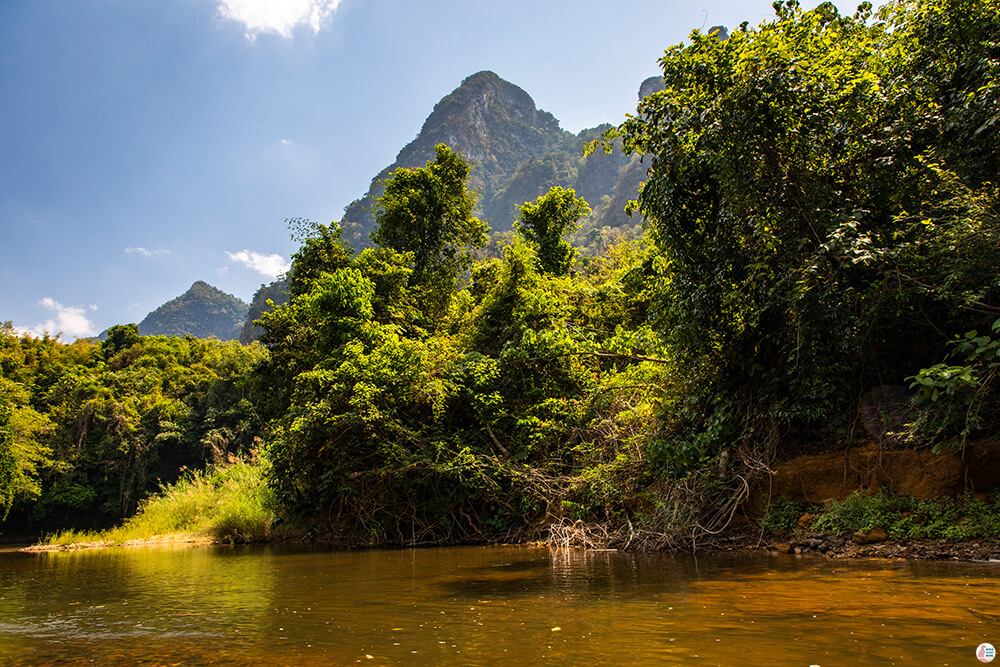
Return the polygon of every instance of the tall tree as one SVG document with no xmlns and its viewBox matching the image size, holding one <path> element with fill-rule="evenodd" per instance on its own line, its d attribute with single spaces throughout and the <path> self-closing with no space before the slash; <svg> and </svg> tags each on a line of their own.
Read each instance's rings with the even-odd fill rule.
<svg viewBox="0 0 1000 667">
<path fill-rule="evenodd" d="M 466 187 L 470 166 L 466 158 L 443 144 L 437 144 L 436 157 L 421 168 L 399 169 L 386 181 L 384 194 L 378 199 L 376 216 L 377 226 L 371 237 L 376 245 L 412 255 L 413 269 L 410 284 L 423 290 L 423 300 L 430 313 L 439 312 L 446 305 L 458 277 L 471 263 L 470 249 L 485 246 L 489 229 L 486 223 L 473 216 L 477 196 Z"/>
<path fill-rule="evenodd" d="M 292 240 L 301 243 L 301 247 L 292 257 L 292 264 L 287 276 L 289 293 L 294 297 L 308 292 L 313 282 L 319 279 L 324 272 L 331 273 L 350 264 L 352 252 L 342 238 L 340 224 L 334 221 L 327 225 L 300 218 L 285 220 L 292 233 Z"/>
<path fill-rule="evenodd" d="M 110 359 L 119 352 L 130 347 L 141 340 L 139 333 L 138 325 L 134 323 L 120 325 L 115 325 L 109 328 L 107 332 L 107 336 L 101 347 L 102 354 L 106 360 Z"/>
<path fill-rule="evenodd" d="M 569 270 L 575 255 L 575 249 L 563 239 L 564 235 L 578 228 L 580 219 L 590 214 L 591 210 L 587 202 L 582 198 L 577 198 L 574 190 L 553 186 L 546 195 L 539 196 L 535 203 L 526 202 L 519 207 L 520 216 L 515 226 L 525 239 L 535 247 L 542 271 L 556 275 L 565 275 Z"/>
</svg>

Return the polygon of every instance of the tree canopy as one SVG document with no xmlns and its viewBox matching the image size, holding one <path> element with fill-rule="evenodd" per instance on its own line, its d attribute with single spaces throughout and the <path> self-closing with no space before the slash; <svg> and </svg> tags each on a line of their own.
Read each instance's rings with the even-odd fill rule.
<svg viewBox="0 0 1000 667">
<path fill-rule="evenodd" d="M 857 402 L 858 392 L 878 383 L 899 383 L 940 356 L 947 337 L 974 327 L 986 328 L 1000 306 L 1000 287 L 995 280 L 998 234 L 995 188 L 986 180 L 997 177 L 997 39 L 1000 23 L 996 2 L 918 0 L 889 3 L 875 14 L 865 2 L 854 16 L 841 16 L 830 2 L 804 12 L 795 1 L 775 3 L 777 19 L 753 29 L 744 24 L 726 40 L 694 32 L 690 44 L 671 47 L 660 61 L 666 89 L 642 100 L 637 114 L 619 127 L 626 149 L 653 156 L 638 202 L 667 272 L 658 295 L 658 326 L 687 367 L 700 370 L 688 427 L 710 451 L 760 428 L 772 433 L 798 425 L 836 421 Z"/>
<path fill-rule="evenodd" d="M 578 228 L 578 220 L 590 214 L 591 210 L 586 200 L 577 197 L 574 190 L 555 186 L 533 203 L 527 201 L 519 207 L 520 215 L 514 226 L 536 250 L 542 270 L 555 275 L 565 275 L 569 270 L 575 255 L 575 249 L 562 237 Z"/>
<path fill-rule="evenodd" d="M 397 169 L 386 182 L 383 195 L 378 199 L 376 217 L 377 224 L 371 239 L 376 245 L 404 253 L 412 253 L 411 285 L 422 287 L 429 303 L 440 305 L 453 288 L 458 275 L 468 267 L 471 261 L 470 248 L 483 247 L 487 241 L 488 225 L 473 215 L 477 198 L 466 186 L 470 166 L 466 159 L 443 144 L 435 147 L 436 157 L 423 168 Z"/>
</svg>

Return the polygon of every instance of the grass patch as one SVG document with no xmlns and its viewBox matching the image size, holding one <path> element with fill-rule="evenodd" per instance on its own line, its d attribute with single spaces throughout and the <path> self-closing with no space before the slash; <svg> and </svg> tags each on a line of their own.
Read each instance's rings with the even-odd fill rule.
<svg viewBox="0 0 1000 667">
<path fill-rule="evenodd" d="M 799 505 L 787 499 L 779 499 L 769 508 L 764 520 L 764 528 L 772 530 L 778 528 L 796 529 L 796 519 L 808 511 L 814 518 L 807 529 L 816 532 L 831 532 L 842 536 L 878 528 L 884 529 L 890 538 L 897 540 L 939 539 L 957 541 L 973 539 L 985 539 L 1000 540 L 1000 488 L 988 494 L 971 494 L 922 500 L 881 491 L 870 495 L 854 492 L 841 501 L 830 502 L 824 507 Z"/>
<path fill-rule="evenodd" d="M 53 546 L 99 542 L 113 544 L 181 535 L 193 538 L 203 538 L 232 543 L 263 542 L 283 538 L 285 533 L 276 528 L 278 520 L 272 491 L 266 482 L 266 463 L 239 460 L 229 464 L 210 467 L 203 472 L 193 471 L 177 482 L 163 487 L 159 492 L 141 503 L 137 513 L 118 527 L 103 531 L 83 531 L 67 530 L 46 538 L 45 543 Z"/>
</svg>

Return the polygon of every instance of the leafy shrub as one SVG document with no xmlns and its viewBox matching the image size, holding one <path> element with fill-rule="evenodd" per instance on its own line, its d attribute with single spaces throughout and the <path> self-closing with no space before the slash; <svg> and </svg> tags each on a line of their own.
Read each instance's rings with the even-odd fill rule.
<svg viewBox="0 0 1000 667">
<path fill-rule="evenodd" d="M 797 502 L 788 497 L 781 497 L 770 504 L 767 509 L 763 521 L 763 528 L 767 531 L 773 531 L 779 529 L 786 529 L 791 530 L 796 528 L 798 519 L 803 516 L 803 510 Z"/>
<path fill-rule="evenodd" d="M 918 500 L 908 496 L 899 496 L 883 491 L 870 495 L 854 492 L 842 501 L 830 503 L 819 512 L 812 526 L 813 530 L 821 532 L 827 531 L 845 535 L 882 527 L 892 539 L 935 539 L 958 540 L 983 538 L 1000 539 L 1000 489 L 987 496 L 966 495 L 955 498 L 941 498 Z"/>
<path fill-rule="evenodd" d="M 950 365 L 943 362 L 924 369 L 911 378 L 911 388 L 917 390 L 917 403 L 927 407 L 910 427 L 911 434 L 936 439 L 935 451 L 963 446 L 970 434 L 984 425 L 992 411 L 983 409 L 997 398 L 995 388 L 997 372 L 1000 367 L 1000 339 L 971 330 L 963 336 L 957 336 L 950 343 L 954 348 L 954 353 L 965 365 Z M 1000 318 L 992 324 L 992 335 L 1000 334 Z"/>
<path fill-rule="evenodd" d="M 858 490 L 848 495 L 843 501 L 831 502 L 813 522 L 812 529 L 818 531 L 827 531 L 844 534 L 870 530 L 876 527 L 886 529 L 892 524 L 895 517 L 909 508 L 910 502 L 905 498 L 881 492 L 867 496 Z"/>
</svg>

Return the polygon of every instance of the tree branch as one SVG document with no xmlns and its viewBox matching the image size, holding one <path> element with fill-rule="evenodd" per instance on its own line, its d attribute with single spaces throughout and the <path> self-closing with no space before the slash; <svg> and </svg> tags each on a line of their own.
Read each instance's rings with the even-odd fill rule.
<svg viewBox="0 0 1000 667">
<path fill-rule="evenodd" d="M 510 454 L 508 450 L 504 447 L 496 437 L 493 432 L 489 424 L 484 421 L 483 420 L 483 424 L 486 432 L 494 444 L 506 458 L 510 459 Z"/>
</svg>

